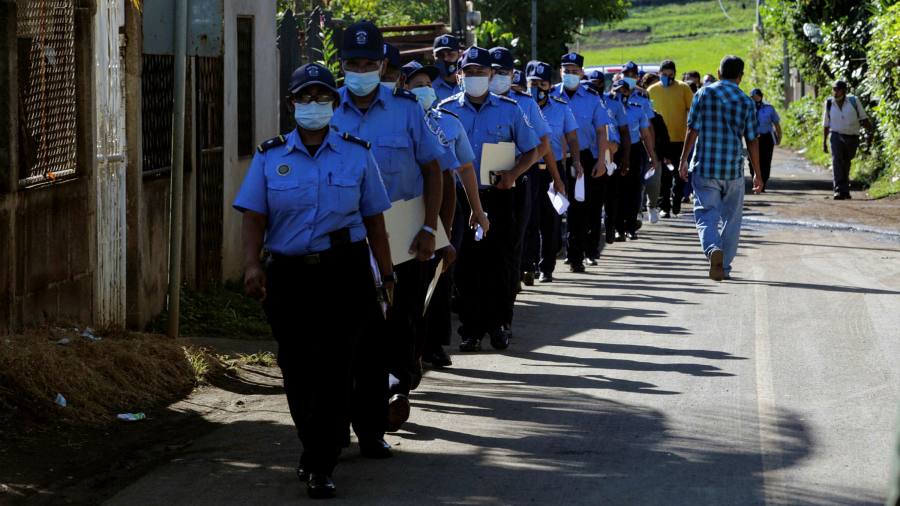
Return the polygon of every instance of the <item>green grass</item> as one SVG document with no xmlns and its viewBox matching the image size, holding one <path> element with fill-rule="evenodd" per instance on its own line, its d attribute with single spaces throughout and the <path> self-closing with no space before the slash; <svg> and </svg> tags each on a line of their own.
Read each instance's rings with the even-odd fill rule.
<svg viewBox="0 0 900 506">
<path fill-rule="evenodd" d="M 711 73 L 715 75 L 720 61 L 726 54 L 733 54 L 742 57 L 747 63 L 754 43 L 754 36 L 752 32 L 720 35 L 713 38 L 694 38 L 665 42 L 659 42 L 629 47 L 612 47 L 604 49 L 583 50 L 586 65 L 620 64 L 630 60 L 641 63 L 658 63 L 665 59 L 672 59 L 677 63 L 679 74 L 691 70 L 698 70 L 701 74 Z M 742 83 L 742 88 L 747 87 Z"/>
<path fill-rule="evenodd" d="M 747 1 L 722 0 L 728 16 L 723 13 L 718 1 L 699 1 L 683 3 L 671 3 L 662 5 L 631 7 L 625 19 L 608 25 L 595 25 L 586 27 L 583 43 L 590 44 L 595 35 L 611 35 L 607 32 L 645 32 L 647 39 L 643 42 L 650 43 L 678 38 L 719 34 L 751 29 L 755 21 L 755 3 Z M 604 42 L 615 43 L 615 37 L 604 37 Z"/>
<path fill-rule="evenodd" d="M 182 288 L 181 304 L 180 333 L 185 336 L 214 337 L 222 337 L 253 340 L 271 338 L 271 332 L 260 303 L 242 294 L 242 287 L 236 284 L 229 284 L 224 287 L 214 288 L 204 291 L 195 291 L 186 287 Z M 167 329 L 168 315 L 165 311 L 148 325 L 148 331 L 165 333 Z"/>
</svg>

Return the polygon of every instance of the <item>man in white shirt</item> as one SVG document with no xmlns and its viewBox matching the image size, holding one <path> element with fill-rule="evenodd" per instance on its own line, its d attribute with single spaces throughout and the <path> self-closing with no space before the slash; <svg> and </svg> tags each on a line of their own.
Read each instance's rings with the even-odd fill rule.
<svg viewBox="0 0 900 506">
<path fill-rule="evenodd" d="M 832 87 L 833 96 L 826 101 L 823 119 L 824 132 L 823 143 L 823 151 L 828 154 L 828 145 L 830 137 L 834 187 L 833 200 L 843 200 L 851 198 L 849 187 L 849 178 L 851 162 L 855 156 L 859 143 L 859 136 L 861 127 L 869 129 L 871 124 L 864 109 L 856 97 L 847 93 L 847 83 L 842 80 L 837 80 Z"/>
</svg>

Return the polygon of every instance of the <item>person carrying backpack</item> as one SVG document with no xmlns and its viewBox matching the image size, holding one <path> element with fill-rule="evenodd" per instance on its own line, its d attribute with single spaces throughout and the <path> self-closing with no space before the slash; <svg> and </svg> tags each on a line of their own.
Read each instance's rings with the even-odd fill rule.
<svg viewBox="0 0 900 506">
<path fill-rule="evenodd" d="M 823 140 L 823 149 L 825 153 L 829 153 L 828 146 L 830 139 L 833 174 L 833 200 L 850 200 L 849 178 L 851 162 L 859 145 L 859 135 L 862 127 L 867 129 L 871 128 L 871 124 L 865 111 L 856 97 L 847 93 L 848 87 L 846 81 L 839 80 L 834 83 L 832 89 L 834 95 L 826 100 L 823 118 L 824 133 Z"/>
</svg>

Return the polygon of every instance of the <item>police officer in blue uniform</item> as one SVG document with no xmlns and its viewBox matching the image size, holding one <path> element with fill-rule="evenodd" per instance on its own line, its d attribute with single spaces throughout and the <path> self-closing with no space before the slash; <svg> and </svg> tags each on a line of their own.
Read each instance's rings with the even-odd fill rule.
<svg viewBox="0 0 900 506">
<path fill-rule="evenodd" d="M 461 46 L 458 38 L 453 35 L 447 34 L 436 36 L 433 43 L 433 53 L 435 60 L 435 65 L 439 71 L 439 76 L 434 80 L 433 85 L 439 102 L 461 91 L 458 82 L 458 75 L 457 75 Z"/>
<path fill-rule="evenodd" d="M 528 94 L 528 86 L 525 72 L 521 70 L 514 70 L 513 77 L 511 87 L 513 91 L 524 94 Z"/>
<path fill-rule="evenodd" d="M 637 240 L 637 215 L 640 210 L 638 196 L 642 189 L 642 176 L 641 168 L 645 158 L 649 158 L 652 166 L 656 166 L 655 151 L 648 118 L 642 103 L 630 99 L 632 91 L 627 80 L 618 79 L 613 82 L 609 100 L 619 102 L 624 107 L 629 129 L 630 149 L 617 151 L 616 164 L 625 163 L 624 151 L 628 152 L 630 159 L 625 169 L 619 171 L 611 177 L 610 185 L 614 204 L 607 209 L 607 241 L 609 241 L 611 232 L 615 229 L 615 240 L 621 242 L 627 239 Z"/>
<path fill-rule="evenodd" d="M 598 92 L 580 83 L 585 74 L 583 68 L 584 57 L 577 53 L 567 53 L 561 57 L 561 69 L 562 82 L 554 87 L 551 94 L 566 100 L 579 124 L 578 136 L 581 153 L 571 153 L 570 164 L 574 169 L 567 170 L 567 183 L 569 187 L 569 194 L 574 196 L 574 190 L 578 176 L 585 174 L 585 202 L 579 202 L 573 198 L 567 215 L 568 234 L 567 249 L 570 271 L 578 273 L 585 271 L 584 262 L 586 257 L 592 260 L 597 254 L 588 250 L 589 244 L 590 218 L 589 211 L 596 200 L 604 197 L 606 167 L 604 157 L 600 155 L 607 150 L 607 135 L 608 113 L 602 108 Z"/>
<path fill-rule="evenodd" d="M 561 217 L 554 208 L 546 192 L 552 184 L 557 193 L 566 194 L 565 185 L 559 173 L 559 168 L 565 168 L 564 152 L 567 147 L 569 152 L 577 153 L 581 151 L 578 141 L 578 124 L 567 102 L 558 96 L 551 96 L 552 67 L 547 62 L 533 61 L 526 66 L 526 76 L 531 95 L 540 108 L 551 130 L 550 141 L 552 156 L 546 166 L 546 170 L 538 170 L 537 183 L 539 204 L 534 211 L 539 225 L 539 235 L 537 244 L 525 245 L 533 251 L 532 258 L 538 258 L 539 282 L 545 283 L 552 282 L 555 268 Z"/>
<path fill-rule="evenodd" d="M 515 258 L 513 254 L 515 235 L 512 188 L 515 181 L 538 159 L 540 142 L 533 128 L 514 99 L 489 93 L 490 81 L 493 76 L 492 59 L 488 51 L 475 45 L 464 51 L 460 73 L 465 91 L 457 94 L 440 103 L 440 107 L 458 116 L 465 129 L 473 148 L 476 171 L 480 171 L 481 154 L 485 143 L 513 142 L 520 153 L 513 168 L 494 176 L 492 181 L 480 181 L 484 186 L 480 192 L 482 203 L 491 221 L 491 233 L 479 242 L 471 231 L 466 232 L 456 268 L 456 281 L 460 296 L 459 314 L 461 325 L 458 332 L 462 338 L 460 351 L 479 351 L 484 334 L 490 334 L 492 346 L 496 349 L 506 349 L 510 335 L 501 328 L 507 323 L 505 316 L 508 310 L 509 274 Z"/>
<path fill-rule="evenodd" d="M 441 166 L 444 171 L 444 192 L 441 208 L 441 220 L 443 224 L 452 223 L 452 227 L 446 231 L 453 247 L 457 252 L 461 249 L 464 231 L 479 226 L 487 233 L 490 229 L 490 223 L 482 207 L 478 191 L 478 182 L 473 164 L 475 156 L 465 130 L 456 115 L 444 109 L 436 107 L 436 97 L 432 84 L 439 74 L 438 68 L 431 66 L 423 66 L 417 62 L 410 62 L 402 67 L 406 88 L 416 96 L 426 113 L 426 120 L 435 122 L 444 136 L 447 146 L 447 155 L 441 159 Z M 450 344 L 452 328 L 450 303 L 451 299 L 453 267 L 445 262 L 444 269 L 426 312 L 424 322 L 419 331 L 421 342 L 420 352 L 424 361 L 438 368 L 451 366 L 452 362 L 442 346 Z M 456 195 L 464 195 L 466 199 L 458 199 Z M 433 279 L 433 268 L 428 274 Z"/>
<path fill-rule="evenodd" d="M 320 64 L 307 64 L 294 71 L 290 83 L 291 102 L 298 129 L 260 144 L 232 206 L 243 214 L 242 230 L 246 290 L 251 296 L 261 299 L 278 346 L 278 363 L 281 367 L 289 406 L 303 449 L 298 476 L 307 482 L 308 493 L 314 497 L 329 497 L 336 491 L 331 477 L 347 430 L 349 385 L 351 380 L 351 359 L 364 328 L 365 316 L 377 310 L 376 294 L 366 239 L 387 279 L 392 275 L 389 248 L 382 214 L 391 204 L 368 142 L 330 130 L 328 125 L 339 99 L 332 74 Z M 259 258 L 263 246 L 269 255 L 265 272 Z"/>
<path fill-rule="evenodd" d="M 383 43 L 385 64 L 385 69 L 381 79 L 382 83 L 390 88 L 394 88 L 397 84 L 399 78 L 401 74 L 400 68 L 402 64 L 399 49 L 395 46 L 388 43 Z"/>
<path fill-rule="evenodd" d="M 389 446 L 383 439 L 384 430 L 397 430 L 409 416 L 408 394 L 418 372 L 415 356 L 415 321 L 422 314 L 425 288 L 424 265 L 434 254 L 436 229 L 442 194 L 442 176 L 438 160 L 444 151 L 436 135 L 426 124 L 423 112 L 413 94 L 401 88 L 392 88 L 380 85 L 384 67 L 383 38 L 377 27 L 369 21 L 351 24 L 344 32 L 341 54 L 346 86 L 340 91 L 341 101 L 334 114 L 333 125 L 339 132 L 357 136 L 370 142 L 390 198 L 392 202 L 424 196 L 426 219 L 409 249 L 417 258 L 394 267 L 398 281 L 393 307 L 388 313 L 387 324 L 380 335 L 368 336 L 369 343 L 387 342 L 387 370 L 396 381 L 392 384 L 386 427 L 376 409 L 380 402 L 374 392 L 357 396 L 354 426 L 364 456 L 379 458 L 390 456 Z M 378 388 L 389 380 L 375 378 L 383 372 L 378 369 L 383 361 L 377 358 L 379 350 L 372 349 L 372 358 L 365 364 L 372 369 L 356 379 L 356 384 L 363 389 Z"/>
</svg>

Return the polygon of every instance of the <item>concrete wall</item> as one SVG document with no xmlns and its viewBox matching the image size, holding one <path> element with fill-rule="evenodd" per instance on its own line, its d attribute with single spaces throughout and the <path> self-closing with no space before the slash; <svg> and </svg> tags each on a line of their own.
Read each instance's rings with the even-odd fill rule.
<svg viewBox="0 0 900 506">
<path fill-rule="evenodd" d="M 243 273 L 240 240 L 241 215 L 232 209 L 231 205 L 243 179 L 252 157 L 239 157 L 237 149 L 237 130 L 246 126 L 237 124 L 237 82 L 236 19 L 240 16 L 252 16 L 254 20 L 254 134 L 257 144 L 278 134 L 278 66 L 276 34 L 276 0 L 225 0 L 225 21 L 224 30 L 225 53 L 224 64 L 225 86 L 224 176 L 223 255 L 223 280 L 239 279 Z"/>
</svg>

